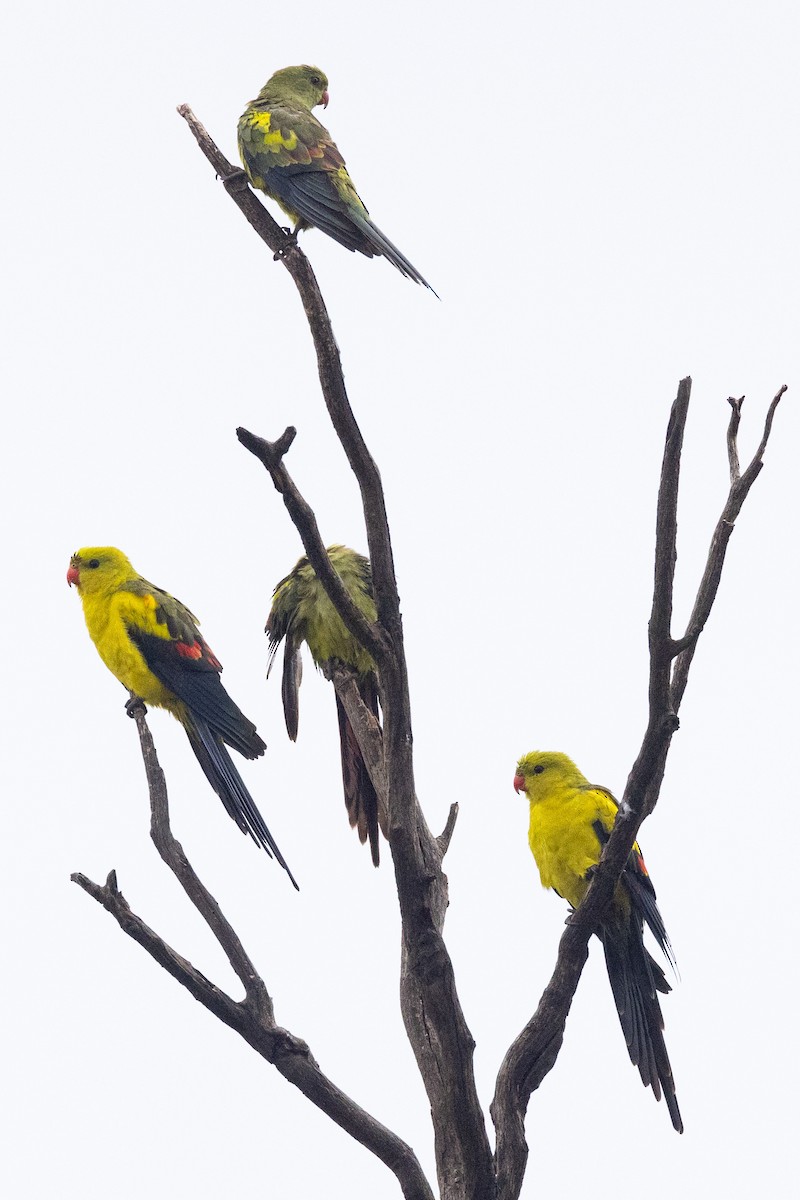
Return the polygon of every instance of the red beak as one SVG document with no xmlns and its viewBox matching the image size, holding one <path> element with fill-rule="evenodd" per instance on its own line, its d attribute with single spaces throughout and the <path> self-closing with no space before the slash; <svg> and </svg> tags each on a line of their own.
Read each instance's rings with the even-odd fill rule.
<svg viewBox="0 0 800 1200">
<path fill-rule="evenodd" d="M 524 777 L 519 774 L 515 774 L 513 784 L 515 792 L 519 794 L 522 791 L 524 791 L 525 784 Z"/>
<path fill-rule="evenodd" d="M 327 108 L 329 101 L 329 94 L 327 90 L 323 91 L 321 101 L 324 108 Z"/>
<path fill-rule="evenodd" d="M 66 577 L 69 586 L 75 585 L 79 585 L 80 579 L 79 569 L 71 563 Z"/>
</svg>

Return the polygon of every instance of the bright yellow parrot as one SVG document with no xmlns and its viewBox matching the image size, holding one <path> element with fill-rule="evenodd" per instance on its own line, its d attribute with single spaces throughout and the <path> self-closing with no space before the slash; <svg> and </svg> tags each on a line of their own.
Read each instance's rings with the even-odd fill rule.
<svg viewBox="0 0 800 1200">
<path fill-rule="evenodd" d="M 646 922 L 667 960 L 675 967 L 674 955 L 639 846 L 634 844 L 608 910 L 597 931 L 604 948 L 609 979 L 631 1060 L 638 1067 L 644 1086 L 651 1086 L 658 1100 L 662 1091 L 675 1129 L 682 1134 L 683 1125 L 676 1098 L 674 1081 L 663 1035 L 663 1019 L 657 993 L 672 990 L 662 970 L 643 945 L 643 927 Z M 520 758 L 514 779 L 515 790 L 524 792 L 530 803 L 529 841 L 544 887 L 552 888 L 576 909 L 586 892 L 592 868 L 596 867 L 615 821 L 619 804 L 607 789 L 590 784 L 572 761 L 563 753 L 535 751 Z"/>
<path fill-rule="evenodd" d="M 266 748 L 254 725 L 230 699 L 219 678 L 222 667 L 198 631 L 196 617 L 179 601 L 139 576 L 123 553 L 112 547 L 84 548 L 72 555 L 66 581 L 78 588 L 89 633 L 104 663 L 126 688 L 150 705 L 167 709 L 181 722 L 204 773 L 234 822 L 286 870 L 294 886 L 298 885 L 226 749 L 225 742 L 250 760 L 261 756 Z"/>
</svg>

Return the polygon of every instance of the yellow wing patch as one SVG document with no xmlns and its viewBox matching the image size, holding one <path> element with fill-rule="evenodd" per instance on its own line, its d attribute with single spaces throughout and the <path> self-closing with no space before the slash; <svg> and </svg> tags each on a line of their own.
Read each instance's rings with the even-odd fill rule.
<svg viewBox="0 0 800 1200">
<path fill-rule="evenodd" d="M 137 595 L 126 591 L 120 591 L 114 597 L 112 602 L 113 608 L 124 624 L 139 627 L 149 634 L 169 641 L 170 635 L 166 623 L 163 619 L 158 619 L 158 602 L 152 594 Z"/>
<path fill-rule="evenodd" d="M 271 114 L 268 110 L 251 113 L 249 121 L 252 127 L 258 130 L 263 140 L 264 148 L 276 152 L 282 148 L 290 152 L 295 150 L 298 144 L 298 137 L 293 129 L 285 138 L 279 129 L 271 131 Z"/>
</svg>

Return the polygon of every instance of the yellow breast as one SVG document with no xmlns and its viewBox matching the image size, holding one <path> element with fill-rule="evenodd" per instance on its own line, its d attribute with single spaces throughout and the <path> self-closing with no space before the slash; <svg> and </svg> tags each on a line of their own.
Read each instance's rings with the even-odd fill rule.
<svg viewBox="0 0 800 1200">
<path fill-rule="evenodd" d="M 131 639 L 128 632 L 128 624 L 137 625 L 158 636 L 168 637 L 167 629 L 156 624 L 154 615 L 155 603 L 150 596 L 140 597 L 128 592 L 118 592 L 111 595 L 83 596 L 84 613 L 88 630 L 102 660 L 121 683 L 149 704 L 170 709 L 173 713 L 180 706 L 173 693 L 165 688 L 149 668 L 139 649 Z M 153 628 L 146 621 L 149 615 Z"/>
<path fill-rule="evenodd" d="M 606 828 L 610 828 L 616 811 L 611 801 L 602 792 L 565 788 L 563 794 L 532 802 L 530 808 L 529 843 L 536 860 L 543 887 L 554 889 L 574 907 L 579 904 L 587 888 L 586 872 L 599 861 L 602 848 L 593 824 L 599 819 Z"/>
</svg>

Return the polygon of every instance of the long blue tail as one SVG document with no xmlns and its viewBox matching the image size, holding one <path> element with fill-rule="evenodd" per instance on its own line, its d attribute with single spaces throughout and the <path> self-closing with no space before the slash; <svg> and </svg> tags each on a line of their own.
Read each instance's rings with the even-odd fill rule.
<svg viewBox="0 0 800 1200">
<path fill-rule="evenodd" d="M 239 773 L 229 755 L 220 737 L 214 733 L 205 721 L 193 714 L 184 723 L 192 748 L 209 782 L 221 800 L 227 812 L 244 833 L 249 833 L 258 845 L 262 848 L 284 868 L 295 888 L 299 891 L 299 886 Z"/>
</svg>

